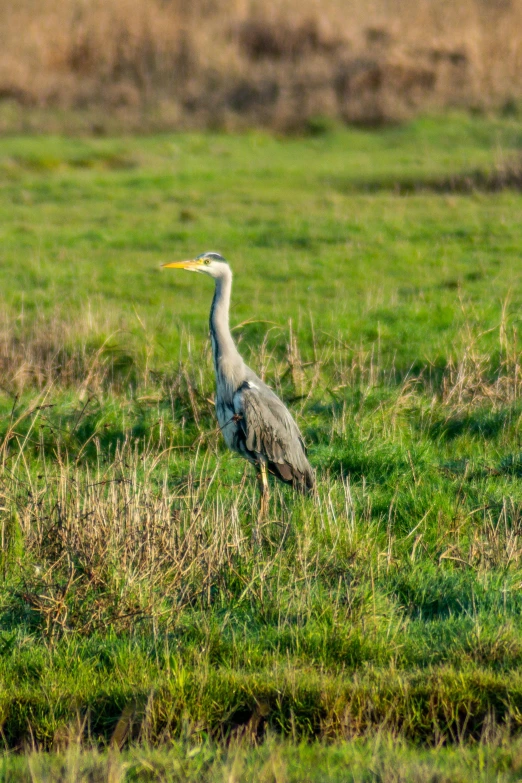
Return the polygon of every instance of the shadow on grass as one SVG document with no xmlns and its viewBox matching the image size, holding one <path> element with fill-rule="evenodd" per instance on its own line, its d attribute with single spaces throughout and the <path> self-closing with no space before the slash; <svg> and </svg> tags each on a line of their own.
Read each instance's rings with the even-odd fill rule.
<svg viewBox="0 0 522 783">
<path fill-rule="evenodd" d="M 407 571 L 397 572 L 386 585 L 409 617 L 425 621 L 445 619 L 454 616 L 467 615 L 471 618 L 476 617 L 478 612 L 492 613 L 498 615 L 510 613 L 518 617 L 522 611 L 522 597 L 518 591 L 508 589 L 504 577 L 486 583 L 473 571 L 424 564 Z"/>
<path fill-rule="evenodd" d="M 433 571 L 423 569 L 422 576 L 417 570 L 406 574 L 397 574 L 392 581 L 392 592 L 409 617 L 426 621 L 437 619 L 442 619 L 467 613 L 472 609 L 474 596 L 481 589 L 473 575 L 465 572 L 453 572 Z"/>
<path fill-rule="evenodd" d="M 390 191 L 399 195 L 405 195 L 423 192 L 441 194 L 472 194 L 476 192 L 495 193 L 505 190 L 522 191 L 522 156 L 508 161 L 494 169 L 487 171 L 477 169 L 459 172 L 450 175 L 434 176 L 418 176 L 388 177 L 373 180 L 363 179 L 355 180 L 348 178 L 329 178 L 328 182 L 342 192 L 360 191 L 370 193 L 377 193 Z"/>
<path fill-rule="evenodd" d="M 463 435 L 477 436 L 486 439 L 492 439 L 499 435 L 505 427 L 510 426 L 516 412 L 513 407 L 496 410 L 482 408 L 461 413 L 453 414 L 446 418 L 437 420 L 431 424 L 428 430 L 429 437 L 437 440 L 442 439 L 449 441 Z"/>
<path fill-rule="evenodd" d="M 336 443 L 326 447 L 318 448 L 315 452 L 315 461 L 335 476 L 358 480 L 364 478 L 374 483 L 379 484 L 385 483 L 395 474 L 399 475 L 410 469 L 407 455 L 398 445 L 385 443 L 378 445 L 374 443 L 360 441 L 353 435 L 346 437 L 346 441 Z"/>
<path fill-rule="evenodd" d="M 498 467 L 498 472 L 510 476 L 522 478 L 522 452 L 515 454 L 510 454 L 503 458 Z"/>
</svg>

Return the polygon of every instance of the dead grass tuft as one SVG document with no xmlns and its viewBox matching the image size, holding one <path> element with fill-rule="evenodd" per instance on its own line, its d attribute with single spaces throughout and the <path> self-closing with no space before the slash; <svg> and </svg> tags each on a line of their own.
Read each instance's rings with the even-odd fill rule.
<svg viewBox="0 0 522 783">
<path fill-rule="evenodd" d="M 520 348 L 518 342 L 518 334 L 515 326 L 508 327 L 506 319 L 507 303 L 503 311 L 503 317 L 498 331 L 499 339 L 499 349 L 495 356 L 480 350 L 480 342 L 484 335 L 479 329 L 468 323 L 464 329 L 461 337 L 462 343 L 457 358 L 450 359 L 442 383 L 441 400 L 444 405 L 455 410 L 470 410 L 477 407 L 486 406 L 494 410 L 502 406 L 509 405 L 520 399 L 522 395 L 522 369 Z"/>
<path fill-rule="evenodd" d="M 118 347 L 114 334 L 104 335 L 103 331 L 93 335 L 89 318 L 80 318 L 73 324 L 59 317 L 51 319 L 38 318 L 28 327 L 18 326 L 6 317 L 0 324 L 0 361 L 1 387 L 3 391 L 16 396 L 30 390 L 41 390 L 53 386 L 80 389 L 80 396 L 88 389 L 94 392 L 125 377 L 127 382 L 132 375 L 134 362 L 133 357 Z"/>
<path fill-rule="evenodd" d="M 57 467 L 49 465 L 39 481 L 28 475 L 15 481 L 9 468 L 2 474 L 3 500 L 11 509 L 11 524 L 3 527 L 3 539 L 6 552 L 15 552 L 17 536 L 24 536 L 26 562 L 16 600 L 29 609 L 34 623 L 49 636 L 60 635 L 72 629 L 88 634 L 110 623 L 123 630 L 131 628 L 137 623 L 165 620 L 193 602 L 207 604 L 216 590 L 225 583 L 223 576 L 234 557 L 248 554 L 251 540 L 239 524 L 239 511 L 249 500 L 241 488 L 226 511 L 221 504 L 207 501 L 217 474 L 191 466 L 184 481 L 172 483 L 168 474 L 168 446 L 163 454 L 150 449 L 140 453 L 136 443 L 126 439 L 117 449 L 114 459 L 103 468 L 82 470 L 73 468 L 66 460 Z M 103 462 L 99 441 L 96 446 Z"/>
</svg>

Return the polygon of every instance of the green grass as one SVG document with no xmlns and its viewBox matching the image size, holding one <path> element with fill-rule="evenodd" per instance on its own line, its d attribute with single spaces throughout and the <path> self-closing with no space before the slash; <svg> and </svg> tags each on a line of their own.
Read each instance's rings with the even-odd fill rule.
<svg viewBox="0 0 522 783">
<path fill-rule="evenodd" d="M 244 743 L 226 748 L 208 742 L 195 746 L 187 740 L 174 743 L 167 749 L 135 748 L 123 753 L 80 752 L 76 744 L 60 754 L 32 753 L 25 757 L 4 757 L 0 772 L 0 781 L 52 782 L 85 781 L 97 783 L 108 780 L 148 781 L 159 780 L 168 782 L 247 781 L 266 783 L 357 783 L 409 781 L 421 783 L 466 783 L 471 780 L 481 783 L 514 783 L 519 780 L 522 768 L 520 742 L 472 747 L 423 749 L 413 748 L 387 735 L 370 740 L 329 745 L 283 742 L 271 738 L 260 747 L 247 747 Z"/>
<path fill-rule="evenodd" d="M 403 765 L 400 779 L 464 780 L 469 765 L 480 780 L 515 780 L 520 766 L 516 737 L 522 721 L 521 375 L 518 333 L 522 300 L 522 195 L 514 190 L 457 192 L 447 178 L 490 169 L 520 152 L 522 136 L 517 122 L 452 116 L 372 133 L 345 130 L 311 138 L 279 139 L 263 135 L 187 135 L 113 139 L 5 138 L 0 141 L 0 521 L 0 719 L 6 748 L 60 749 L 80 727 L 87 745 L 171 745 L 171 752 L 130 750 L 159 759 L 173 779 L 197 779 L 198 759 L 206 758 L 208 779 L 220 780 L 237 763 L 236 779 L 252 779 L 254 764 L 264 765 L 268 779 L 340 779 L 342 765 L 354 766 L 353 780 L 387 779 L 384 766 Z M 225 452 L 212 414 L 213 381 L 206 335 L 211 287 L 203 277 L 159 271 L 160 262 L 194 255 L 210 248 L 226 254 L 236 274 L 231 318 L 243 355 L 277 388 L 299 419 L 318 478 L 317 498 L 298 498 L 285 487 L 274 487 L 270 518 L 258 547 L 251 540 L 256 503 L 254 478 L 241 460 Z M 60 757 L 35 756 L 31 762 L 6 758 L 3 775 L 51 777 Z M 237 762 L 223 750 L 230 741 L 267 736 L 285 738 L 249 751 Z M 129 762 L 129 779 L 148 779 L 135 760 Z M 441 765 L 440 777 L 418 776 L 431 765 Z M 84 757 L 101 774 L 105 756 Z M 396 737 L 381 753 L 379 736 Z"/>
</svg>

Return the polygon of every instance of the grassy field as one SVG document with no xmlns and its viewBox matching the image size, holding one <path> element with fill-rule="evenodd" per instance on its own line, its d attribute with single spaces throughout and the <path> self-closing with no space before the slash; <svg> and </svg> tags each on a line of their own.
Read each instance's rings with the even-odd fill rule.
<svg viewBox="0 0 522 783">
<path fill-rule="evenodd" d="M 0 628 L 0 718 L 4 748 L 64 752 L 65 756 L 4 757 L 3 779 L 92 779 L 253 780 L 262 767 L 264 780 L 470 780 L 518 780 L 522 710 L 522 522 L 521 372 L 518 333 L 522 300 L 522 197 L 517 188 L 522 132 L 516 121 L 450 116 L 372 133 L 346 130 L 284 140 L 264 135 L 175 135 L 118 139 L 3 138 L 0 143 Z M 244 356 L 283 396 L 300 422 L 318 478 L 317 498 L 294 497 L 286 487 L 274 487 L 270 517 L 257 548 L 251 540 L 257 497 L 251 468 L 224 450 L 213 416 L 213 379 L 206 335 L 212 285 L 198 276 L 159 271 L 159 263 L 213 249 L 225 254 L 236 273 L 231 321 Z M 132 748 L 123 756 L 76 755 L 77 740 L 92 747 Z"/>
</svg>

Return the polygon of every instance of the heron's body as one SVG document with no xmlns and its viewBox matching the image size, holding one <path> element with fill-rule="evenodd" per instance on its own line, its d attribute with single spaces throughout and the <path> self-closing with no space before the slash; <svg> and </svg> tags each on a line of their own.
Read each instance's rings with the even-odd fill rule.
<svg viewBox="0 0 522 783">
<path fill-rule="evenodd" d="M 301 434 L 289 411 L 275 393 L 245 364 L 236 347 L 229 329 L 229 312 L 232 281 L 232 271 L 222 257 L 214 253 L 207 253 L 192 261 L 164 265 L 207 273 L 215 279 L 215 290 L 210 315 L 210 332 L 216 380 L 215 406 L 218 423 L 227 446 L 254 464 L 263 477 L 267 470 L 281 480 L 301 490 L 311 489 L 314 485 L 313 471 L 307 459 Z"/>
</svg>

